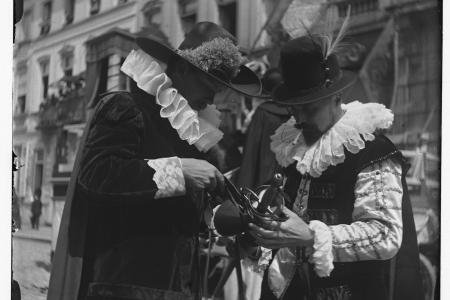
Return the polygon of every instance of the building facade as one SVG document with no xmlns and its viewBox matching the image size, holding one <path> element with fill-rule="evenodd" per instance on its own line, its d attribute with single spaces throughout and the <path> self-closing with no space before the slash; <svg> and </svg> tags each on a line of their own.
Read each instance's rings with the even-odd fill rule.
<svg viewBox="0 0 450 300">
<path fill-rule="evenodd" d="M 315 5 L 326 3 L 333 6 L 341 19 L 351 4 L 351 20 L 348 36 L 351 45 L 342 56 L 341 63 L 359 74 L 357 83 L 349 93 L 348 99 L 383 103 L 394 111 L 396 118 L 390 137 L 402 150 L 412 150 L 425 145 L 432 159 L 439 156 L 440 139 L 441 85 L 441 8 L 437 0 L 324 0 L 320 1 L 296 0 L 24 0 L 24 14 L 16 29 L 14 50 L 13 125 L 13 147 L 23 166 L 15 177 L 15 185 L 21 208 L 22 219 L 29 219 L 33 190 L 41 188 L 44 207 L 42 221 L 53 226 L 53 249 L 55 244 L 66 193 L 80 139 L 90 111 L 101 93 L 119 89 L 128 89 L 128 80 L 119 70 L 122 62 L 131 49 L 136 48 L 133 40 L 136 35 L 152 36 L 173 47 L 177 47 L 186 33 L 198 21 L 210 21 L 220 24 L 237 37 L 243 52 L 263 65 L 263 69 L 277 64 L 278 51 L 283 42 L 289 38 L 280 28 L 286 25 L 286 8 L 297 17 L 311 17 Z M 439 195 L 435 189 L 428 193 L 427 203 L 419 196 L 413 204 L 417 207 L 438 207 Z M 240 102 L 224 106 L 230 117 L 225 120 L 231 128 L 242 107 Z M 438 164 L 428 164 L 422 173 L 439 181 Z"/>
<path fill-rule="evenodd" d="M 74 77 L 81 74 L 85 71 L 85 64 L 86 52 L 84 44 L 89 38 L 102 34 L 110 28 L 118 26 L 132 31 L 137 29 L 138 24 L 135 16 L 138 9 L 137 3 L 116 0 L 110 1 L 62 1 L 24 1 L 24 15 L 17 27 L 14 54 L 14 104 L 13 141 L 14 149 L 24 165 L 17 177 L 15 185 L 25 211 L 22 216 L 27 217 L 27 204 L 31 201 L 34 190 L 38 188 L 42 188 L 42 199 L 44 206 L 43 216 L 46 223 L 51 223 L 54 191 L 54 165 L 57 154 L 57 139 L 62 129 L 66 124 L 45 124 L 45 108 L 49 106 L 51 101 L 62 98 L 63 94 L 60 79 Z M 72 127 L 67 130 L 76 134 L 80 131 Z"/>
<path fill-rule="evenodd" d="M 120 65 L 130 50 L 135 47 L 133 40 L 134 35 L 139 34 L 156 36 L 174 47 L 178 46 L 185 34 L 198 21 L 211 21 L 221 24 L 237 37 L 244 49 L 251 47 L 254 39 L 266 18 L 266 8 L 263 0 L 235 1 L 229 0 L 33 0 L 25 0 L 23 19 L 17 24 L 14 49 L 13 126 L 13 147 L 23 165 L 15 179 L 15 185 L 21 208 L 21 215 L 26 223 L 30 215 L 30 207 L 34 190 L 42 189 L 43 214 L 42 221 L 49 225 L 54 223 L 54 237 L 56 237 L 67 188 L 77 149 L 89 111 L 93 107 L 97 95 L 111 90 L 128 89 L 127 79 L 119 72 Z M 264 35 L 256 45 L 262 46 L 266 41 Z"/>
</svg>

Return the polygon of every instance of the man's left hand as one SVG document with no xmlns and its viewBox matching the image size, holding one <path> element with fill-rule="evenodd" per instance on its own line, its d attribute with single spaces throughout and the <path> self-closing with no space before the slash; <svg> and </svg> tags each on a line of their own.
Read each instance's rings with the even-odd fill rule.
<svg viewBox="0 0 450 300">
<path fill-rule="evenodd" d="M 249 224 L 250 228 L 249 232 L 256 240 L 258 244 L 266 248 L 274 249 L 286 247 L 299 247 L 312 246 L 314 241 L 314 236 L 312 231 L 306 223 L 295 213 L 285 207 L 283 207 L 282 211 L 289 219 L 283 222 L 278 222 L 267 219 L 261 219 L 262 228 L 254 224 Z"/>
</svg>

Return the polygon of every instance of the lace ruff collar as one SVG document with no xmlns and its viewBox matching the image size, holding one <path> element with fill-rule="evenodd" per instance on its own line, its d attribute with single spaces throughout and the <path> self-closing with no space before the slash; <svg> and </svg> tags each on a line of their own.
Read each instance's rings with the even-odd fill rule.
<svg viewBox="0 0 450 300">
<path fill-rule="evenodd" d="M 307 173 L 313 177 L 318 177 L 331 165 L 335 166 L 345 161 L 345 157 L 344 146 L 350 153 L 357 153 L 365 147 L 365 141 L 371 141 L 376 137 L 372 134 L 378 129 L 386 129 L 391 126 L 394 118 L 393 113 L 382 104 L 374 103 L 367 103 L 365 104 L 355 101 L 348 104 L 342 104 L 342 107 L 345 112 L 341 119 L 337 122 L 311 146 L 306 146 L 301 130 L 295 127 L 296 120 L 292 117 L 279 127 L 271 138 L 271 150 L 275 153 L 277 161 L 281 166 L 286 167 L 296 161 L 297 163 L 296 168 L 302 175 Z"/>
<path fill-rule="evenodd" d="M 187 101 L 176 89 L 172 87 L 172 82 L 163 69 L 160 63 L 142 50 L 132 50 L 121 67 L 121 71 L 128 75 L 136 82 L 138 87 L 147 93 L 155 96 L 157 104 L 161 106 L 160 113 L 160 117 L 168 119 L 171 125 L 177 132 L 180 138 L 186 141 L 191 145 L 195 145 L 198 150 L 203 152 L 207 151 L 221 140 L 223 136 L 223 132 L 218 129 L 220 122 L 220 112 L 216 109 L 215 105 L 209 105 L 203 110 L 197 112 L 191 108 Z"/>
</svg>

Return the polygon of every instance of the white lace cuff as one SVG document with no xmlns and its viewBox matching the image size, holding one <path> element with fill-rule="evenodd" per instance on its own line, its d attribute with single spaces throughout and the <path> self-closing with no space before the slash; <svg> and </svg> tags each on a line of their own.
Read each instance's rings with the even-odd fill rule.
<svg viewBox="0 0 450 300">
<path fill-rule="evenodd" d="M 158 190 L 155 195 L 155 199 L 161 198 L 181 196 L 186 194 L 185 182 L 181 166 L 181 160 L 177 157 L 171 157 L 167 158 L 161 158 L 147 161 L 148 165 L 155 170 L 153 181 L 157 184 Z"/>
<path fill-rule="evenodd" d="M 261 247 L 260 246 L 261 254 L 261 255 L 258 261 L 258 265 L 260 268 L 265 270 L 269 265 L 272 258 L 272 250 L 267 248 Z"/>
<path fill-rule="evenodd" d="M 242 266 L 247 270 L 251 272 L 259 273 L 260 274 L 264 274 L 265 271 L 269 265 L 272 258 L 272 250 L 267 248 L 261 247 L 260 248 L 261 253 L 259 258 L 258 261 L 256 261 L 250 258 L 246 257 L 242 260 Z"/>
<path fill-rule="evenodd" d="M 327 225 L 317 220 L 310 221 L 309 227 L 314 233 L 314 239 L 313 252 L 308 261 L 314 265 L 314 269 L 316 273 L 319 277 L 328 277 L 334 268 L 333 262 L 332 245 L 332 237 L 331 232 Z"/>
</svg>

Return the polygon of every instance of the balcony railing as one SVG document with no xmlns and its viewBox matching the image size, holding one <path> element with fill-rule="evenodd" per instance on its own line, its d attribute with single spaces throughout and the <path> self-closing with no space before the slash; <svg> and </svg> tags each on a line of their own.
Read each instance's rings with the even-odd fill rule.
<svg viewBox="0 0 450 300">
<path fill-rule="evenodd" d="M 335 4 L 337 6 L 339 15 L 340 17 L 344 17 L 347 12 L 347 8 L 350 4 L 351 8 L 351 15 L 358 15 L 372 12 L 378 10 L 380 6 L 379 1 L 380 0 L 333 0 L 335 1 L 330 1 L 331 4 Z"/>
<path fill-rule="evenodd" d="M 86 110 L 84 80 L 80 78 L 80 76 L 69 76 L 62 79 L 55 84 L 59 89 L 58 95 L 51 95 L 41 104 L 39 112 L 39 122 L 37 128 L 40 129 L 48 129 L 57 128 L 69 124 L 83 123 L 86 118 Z"/>
<path fill-rule="evenodd" d="M 346 16 L 347 7 L 351 4 L 351 15 L 353 16 L 362 15 L 380 10 L 388 10 L 392 8 L 398 8 L 409 7 L 415 9 L 420 9 L 425 6 L 436 6 L 438 2 L 437 0 L 329 0 L 328 2 L 337 6 L 338 8 L 340 18 Z"/>
</svg>

